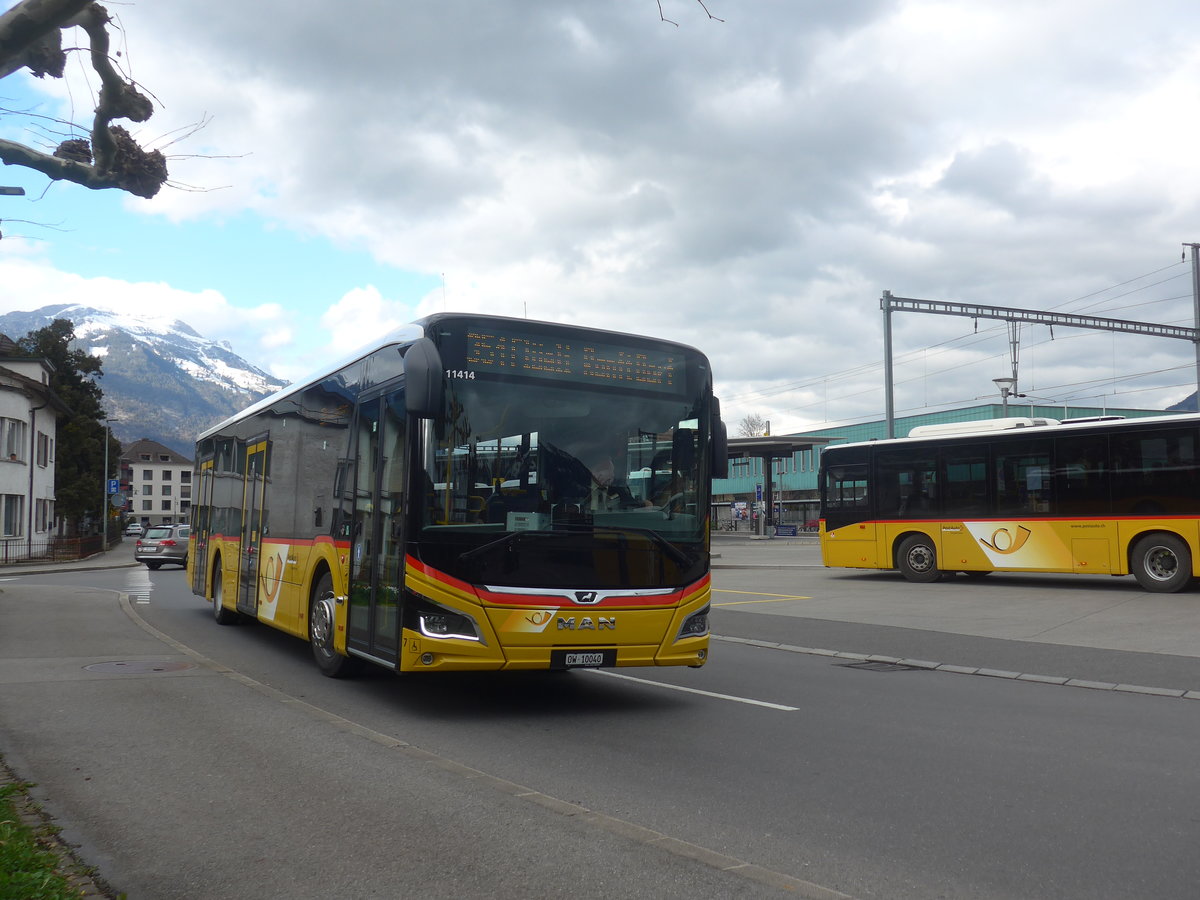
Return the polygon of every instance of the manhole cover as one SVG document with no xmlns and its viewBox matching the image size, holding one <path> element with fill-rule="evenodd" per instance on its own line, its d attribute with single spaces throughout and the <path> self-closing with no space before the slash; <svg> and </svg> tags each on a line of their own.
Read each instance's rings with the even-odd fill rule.
<svg viewBox="0 0 1200 900">
<path fill-rule="evenodd" d="M 87 671 L 106 674 L 146 674 L 174 672 L 193 668 L 193 664 L 185 662 L 153 661 L 142 661 L 117 661 L 93 664 L 84 667 Z"/>
</svg>

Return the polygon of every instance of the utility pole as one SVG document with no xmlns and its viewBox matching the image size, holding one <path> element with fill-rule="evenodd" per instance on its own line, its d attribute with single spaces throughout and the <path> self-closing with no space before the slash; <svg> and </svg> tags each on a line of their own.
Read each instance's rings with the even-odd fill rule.
<svg viewBox="0 0 1200 900">
<path fill-rule="evenodd" d="M 1182 246 L 1191 248 L 1194 313 L 1194 320 L 1196 328 L 1200 331 L 1200 244 L 1194 243 L 1186 243 Z M 1196 398 L 1198 411 L 1200 411 L 1200 340 L 1194 341 L 1196 360 L 1196 375 L 1197 389 Z"/>
<path fill-rule="evenodd" d="M 1003 320 L 1012 323 L 1024 322 L 1145 335 L 1149 336 L 1189 340 L 1196 347 L 1197 365 L 1197 388 L 1200 393 L 1200 243 L 1183 245 L 1193 248 L 1193 286 L 1196 308 L 1196 328 L 1026 309 L 898 297 L 884 290 L 880 303 L 884 316 L 885 400 L 889 438 L 894 436 L 894 404 L 893 395 L 891 314 L 896 311 L 915 312 Z M 1010 343 L 1015 353 L 1016 335 L 1010 334 Z M 1016 393 L 1010 389 L 1009 397 Z"/>
</svg>

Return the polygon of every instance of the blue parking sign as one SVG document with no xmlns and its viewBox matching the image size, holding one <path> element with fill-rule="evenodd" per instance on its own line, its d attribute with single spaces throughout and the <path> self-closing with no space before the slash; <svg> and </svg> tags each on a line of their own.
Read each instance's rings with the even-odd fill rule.
<svg viewBox="0 0 1200 900">
<path fill-rule="evenodd" d="M 107 479 L 107 493 L 110 495 L 118 493 L 120 489 L 119 479 Z"/>
</svg>

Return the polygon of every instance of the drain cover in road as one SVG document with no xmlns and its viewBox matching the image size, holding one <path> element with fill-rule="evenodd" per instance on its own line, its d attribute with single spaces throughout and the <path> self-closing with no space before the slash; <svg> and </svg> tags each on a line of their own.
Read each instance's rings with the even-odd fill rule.
<svg viewBox="0 0 1200 900">
<path fill-rule="evenodd" d="M 148 674 L 174 672 L 194 668 L 193 664 L 185 662 L 155 661 L 137 660 L 133 661 L 117 661 L 92 664 L 84 667 L 87 671 L 105 674 Z"/>
</svg>

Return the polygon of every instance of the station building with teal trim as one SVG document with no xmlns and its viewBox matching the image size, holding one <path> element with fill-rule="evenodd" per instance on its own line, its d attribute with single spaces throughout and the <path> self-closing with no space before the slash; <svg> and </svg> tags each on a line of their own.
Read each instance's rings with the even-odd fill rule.
<svg viewBox="0 0 1200 900">
<path fill-rule="evenodd" d="M 755 510 L 773 508 L 768 520 L 771 524 L 796 525 L 802 530 L 815 530 L 819 507 L 818 476 L 821 450 L 825 445 L 887 439 L 887 421 L 877 421 L 833 426 L 793 434 L 773 436 L 774 449 L 759 451 L 766 438 L 730 439 L 729 477 L 713 481 L 713 523 L 717 529 L 737 528 L 749 530 Z M 1111 416 L 1131 418 L 1171 415 L 1171 411 L 1161 410 L 1039 405 L 1004 405 L 997 403 L 898 417 L 894 421 L 894 436 L 905 437 L 915 427 L 1011 417 L 1046 418 L 1059 420 Z"/>
</svg>

